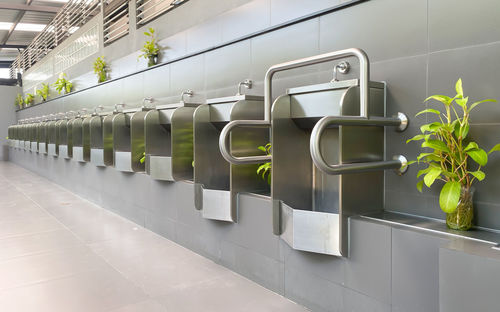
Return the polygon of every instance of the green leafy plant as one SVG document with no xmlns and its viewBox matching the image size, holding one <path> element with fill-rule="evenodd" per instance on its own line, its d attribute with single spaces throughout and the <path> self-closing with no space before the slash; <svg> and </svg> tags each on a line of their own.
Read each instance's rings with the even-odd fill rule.
<svg viewBox="0 0 500 312">
<path fill-rule="evenodd" d="M 66 93 L 64 94 L 70 93 L 72 89 L 73 85 L 70 81 L 66 79 L 67 77 L 65 73 L 60 73 L 58 78 L 54 84 L 53 84 L 59 95 L 63 91 Z"/>
<path fill-rule="evenodd" d="M 107 64 L 104 59 L 104 57 L 99 57 L 94 61 L 93 65 L 94 73 L 97 75 L 98 79 L 98 84 L 107 80 Z"/>
<path fill-rule="evenodd" d="M 141 50 L 139 50 L 143 53 L 137 58 L 143 58 L 147 60 L 148 62 L 148 67 L 151 66 L 155 65 L 160 52 L 160 48 L 157 43 L 157 40 L 154 29 L 150 27 L 144 34 L 145 35 L 150 39 L 146 40 Z"/>
<path fill-rule="evenodd" d="M 34 102 L 35 96 L 33 94 L 29 93 L 27 93 L 25 99 L 24 99 L 26 106 L 31 106 Z"/>
<path fill-rule="evenodd" d="M 42 83 L 41 88 L 36 90 L 36 94 L 43 100 L 41 101 L 46 101 L 50 94 L 50 92 L 49 85 L 45 83 Z"/>
<path fill-rule="evenodd" d="M 256 173 L 262 177 L 262 179 L 267 179 L 268 184 L 271 184 L 271 177 L 272 163 L 270 162 L 265 162 L 267 163 L 260 164 L 258 168 L 257 169 Z M 271 155 L 271 143 L 267 143 L 266 145 L 262 146 L 258 146 L 258 149 L 262 151 L 267 155 Z"/>
<path fill-rule="evenodd" d="M 142 164 L 145 162 L 146 158 L 145 152 L 143 152 L 142 156 L 139 161 L 140 161 L 141 165 Z"/>
<path fill-rule="evenodd" d="M 428 149 L 419 155 L 416 160 L 408 163 L 424 163 L 428 167 L 417 172 L 417 178 L 424 177 L 417 184 L 417 188 L 421 192 L 424 185 L 430 188 L 437 179 L 445 184 L 441 187 L 439 202 L 441 209 L 448 214 L 454 213 L 459 203 L 462 189 L 469 190 L 475 182 L 484 180 L 486 174 L 481 170 L 487 163 L 489 154 L 496 151 L 500 151 L 500 143 L 493 147 L 488 153 L 475 142 L 468 137 L 470 126 L 469 120 L 471 111 L 480 104 L 487 102 L 496 102 L 496 100 L 488 99 L 479 101 L 469 104 L 469 98 L 464 96 L 461 78 L 455 83 L 456 94 L 453 98 L 443 95 L 434 95 L 427 98 L 425 102 L 432 100 L 442 103 L 445 112 L 431 108 L 420 111 L 417 115 L 430 114 L 436 117 L 436 121 L 420 126 L 421 133 L 406 141 L 423 141 L 420 147 Z"/>
<path fill-rule="evenodd" d="M 17 94 L 15 101 L 15 105 L 19 107 L 20 110 L 23 106 L 24 102 L 24 100 L 21 94 Z"/>
</svg>

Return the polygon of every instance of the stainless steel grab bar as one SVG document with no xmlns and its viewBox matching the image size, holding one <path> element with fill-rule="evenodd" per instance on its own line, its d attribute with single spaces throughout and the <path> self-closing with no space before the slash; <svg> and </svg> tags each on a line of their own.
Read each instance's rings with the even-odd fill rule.
<svg viewBox="0 0 500 312">
<path fill-rule="evenodd" d="M 353 56 L 358 58 L 360 65 L 360 117 L 369 118 L 369 61 L 367 55 L 363 50 L 355 48 L 349 49 L 341 50 L 287 62 L 271 66 L 265 75 L 264 88 L 264 120 L 260 121 L 250 120 L 245 120 L 233 121 L 226 125 L 221 133 L 219 143 L 219 148 L 224 158 L 229 162 L 233 164 L 246 164 L 257 163 L 271 160 L 271 156 L 257 156 L 235 157 L 230 153 L 227 142 L 231 129 L 237 126 L 244 127 L 270 127 L 271 123 L 272 93 L 272 79 L 275 73 L 296 68 L 332 61 L 336 59 Z"/>
<path fill-rule="evenodd" d="M 407 171 L 407 159 L 402 155 L 394 156 L 393 160 L 356 163 L 329 165 L 325 160 L 321 152 L 321 136 L 323 132 L 327 127 L 332 125 L 343 126 L 397 126 L 401 132 L 406 128 L 408 122 L 404 114 L 398 113 L 398 117 L 374 117 L 367 119 L 362 117 L 348 116 L 328 116 L 324 117 L 317 122 L 312 131 L 310 139 L 310 153 L 313 161 L 317 168 L 327 174 L 334 175 L 347 174 L 381 170 L 396 169 L 401 174 Z"/>
</svg>

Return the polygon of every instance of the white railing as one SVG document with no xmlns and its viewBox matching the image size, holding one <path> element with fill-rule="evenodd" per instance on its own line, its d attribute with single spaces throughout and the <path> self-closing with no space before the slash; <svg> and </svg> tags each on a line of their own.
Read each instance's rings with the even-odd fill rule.
<svg viewBox="0 0 500 312">
<path fill-rule="evenodd" d="M 11 77 L 15 78 L 18 73 L 22 73 L 46 56 L 49 52 L 59 45 L 67 38 L 93 17 L 98 14 L 101 6 L 101 0 L 71 0 L 62 7 L 60 11 L 41 33 L 36 36 L 34 40 L 30 43 L 26 49 L 21 52 L 11 65 L 10 70 Z"/>
<path fill-rule="evenodd" d="M 136 22 L 138 26 L 142 25 L 162 14 L 173 9 L 183 3 L 187 2 L 189 0 L 136 0 Z"/>
</svg>

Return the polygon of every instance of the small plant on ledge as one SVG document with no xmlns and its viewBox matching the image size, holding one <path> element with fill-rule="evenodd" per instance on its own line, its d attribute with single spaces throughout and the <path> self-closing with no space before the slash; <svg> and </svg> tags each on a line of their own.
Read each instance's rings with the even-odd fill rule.
<svg viewBox="0 0 500 312">
<path fill-rule="evenodd" d="M 25 103 L 27 107 L 32 105 L 34 102 L 35 96 L 33 94 L 29 93 L 27 93 L 24 102 L 25 100 Z"/>
<path fill-rule="evenodd" d="M 73 85 L 70 81 L 65 78 L 67 77 L 65 73 L 61 73 L 60 72 L 59 77 L 53 85 L 58 92 L 58 94 L 60 94 L 64 91 L 65 94 L 67 94 L 71 92 Z"/>
<path fill-rule="evenodd" d="M 417 184 L 417 189 L 421 192 L 424 184 L 430 188 L 436 180 L 443 182 L 440 193 L 439 202 L 441 209 L 447 214 L 446 223 L 449 228 L 457 230 L 467 230 L 471 228 L 473 216 L 473 197 L 474 191 L 473 184 L 477 181 L 483 181 L 486 175 L 481 169 L 488 163 L 488 155 L 496 151 L 500 151 L 500 144 L 495 145 L 488 153 L 468 136 L 470 125 L 469 119 L 471 111 L 480 104 L 487 102 L 497 102 L 491 98 L 469 104 L 469 98 L 464 96 L 461 78 L 455 83 L 456 94 L 453 98 L 443 95 L 434 95 L 427 98 L 425 102 L 432 100 L 442 103 L 445 112 L 431 108 L 425 109 L 417 114 L 430 114 L 436 117 L 436 121 L 421 126 L 421 134 L 415 136 L 407 141 L 423 141 L 420 147 L 428 149 L 419 155 L 416 160 L 408 163 L 422 163 L 428 166 L 417 173 L 417 178 L 424 177 Z"/>
<path fill-rule="evenodd" d="M 265 162 L 267 163 L 260 164 L 256 172 L 258 176 L 259 174 L 263 179 L 267 180 L 268 184 L 271 184 L 271 178 L 272 162 Z M 258 149 L 262 151 L 267 155 L 271 155 L 271 143 L 267 143 L 267 144 L 263 146 L 259 146 Z"/>
<path fill-rule="evenodd" d="M 104 57 L 98 57 L 94 62 L 93 64 L 94 72 L 97 75 L 98 79 L 98 83 L 101 83 L 107 80 L 107 65 L 105 61 L 104 62 Z"/>
<path fill-rule="evenodd" d="M 42 100 L 44 102 L 48 99 L 50 92 L 49 85 L 45 83 L 42 83 L 41 88 L 42 89 L 36 89 L 36 93 Z"/>
<path fill-rule="evenodd" d="M 160 51 L 160 48 L 157 43 L 157 39 L 155 34 L 155 30 L 153 28 L 149 28 L 148 31 L 144 32 L 144 35 L 149 36 L 150 40 L 145 42 L 142 49 L 140 51 L 143 53 L 137 58 L 143 58 L 147 60 L 148 62 L 148 67 L 158 64 L 158 60 Z"/>
<path fill-rule="evenodd" d="M 21 94 L 17 94 L 15 101 L 15 106 L 16 106 L 20 109 L 24 108 L 23 107 L 24 102 L 23 98 Z"/>
</svg>

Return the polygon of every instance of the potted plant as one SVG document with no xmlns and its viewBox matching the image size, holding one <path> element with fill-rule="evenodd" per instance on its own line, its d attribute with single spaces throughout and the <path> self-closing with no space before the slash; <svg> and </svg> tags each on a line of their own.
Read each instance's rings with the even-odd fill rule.
<svg viewBox="0 0 500 312">
<path fill-rule="evenodd" d="M 36 93 L 42 100 L 44 102 L 46 101 L 48 97 L 50 92 L 49 85 L 45 83 L 42 83 L 41 88 L 42 89 L 36 89 Z"/>
<path fill-rule="evenodd" d="M 29 93 L 27 93 L 24 102 L 25 100 L 25 103 L 27 107 L 32 105 L 34 102 L 35 96 L 33 94 Z"/>
<path fill-rule="evenodd" d="M 158 64 L 158 61 L 160 49 L 156 41 L 157 41 L 155 34 L 155 30 L 153 28 L 149 28 L 148 31 L 144 32 L 144 35 L 149 36 L 150 40 L 145 42 L 142 49 L 140 51 L 143 53 L 138 57 L 140 58 L 142 57 L 148 61 L 148 67 Z"/>
<path fill-rule="evenodd" d="M 262 179 L 267 179 L 268 184 L 271 184 L 271 177 L 272 163 L 270 162 L 265 162 L 267 163 L 260 164 L 256 172 L 256 173 L 262 177 Z M 259 146 L 258 149 L 262 151 L 267 155 L 271 155 L 271 143 L 267 143 L 267 144 L 263 146 Z"/>
<path fill-rule="evenodd" d="M 495 151 L 500 151 L 500 143 L 493 147 L 488 153 L 468 136 L 470 125 L 469 119 L 471 111 L 480 104 L 486 102 L 497 102 L 491 98 L 469 104 L 469 98 L 464 96 L 461 78 L 455 83 L 456 94 L 453 98 L 443 95 L 434 95 L 427 98 L 425 102 L 432 100 L 442 103 L 442 111 L 431 108 L 425 109 L 416 115 L 429 114 L 435 117 L 435 121 L 420 127 L 422 133 L 406 141 L 422 141 L 421 147 L 427 149 L 417 157 L 417 160 L 408 163 L 422 163 L 428 167 L 417 172 L 417 178 L 424 177 L 417 184 L 417 188 L 421 193 L 423 185 L 430 188 L 436 180 L 443 182 L 439 198 L 439 205 L 446 214 L 446 224 L 450 229 L 467 230 L 471 228 L 473 216 L 473 200 L 474 190 L 473 185 L 478 181 L 484 180 L 485 174 L 481 169 L 488 163 L 488 155 Z"/>
<path fill-rule="evenodd" d="M 15 101 L 15 106 L 19 107 L 19 109 L 22 109 L 23 107 L 24 102 L 23 98 L 21 94 L 17 94 Z"/>
<path fill-rule="evenodd" d="M 53 85 L 59 94 L 64 90 L 65 94 L 67 94 L 71 92 L 73 85 L 70 81 L 66 79 L 66 74 L 62 72 L 62 73 L 59 74 L 59 77 Z"/>
<path fill-rule="evenodd" d="M 105 61 L 104 62 L 104 57 L 98 57 L 94 62 L 93 64 L 94 72 L 97 75 L 98 79 L 98 83 L 101 83 L 107 80 L 107 65 Z"/>
</svg>

